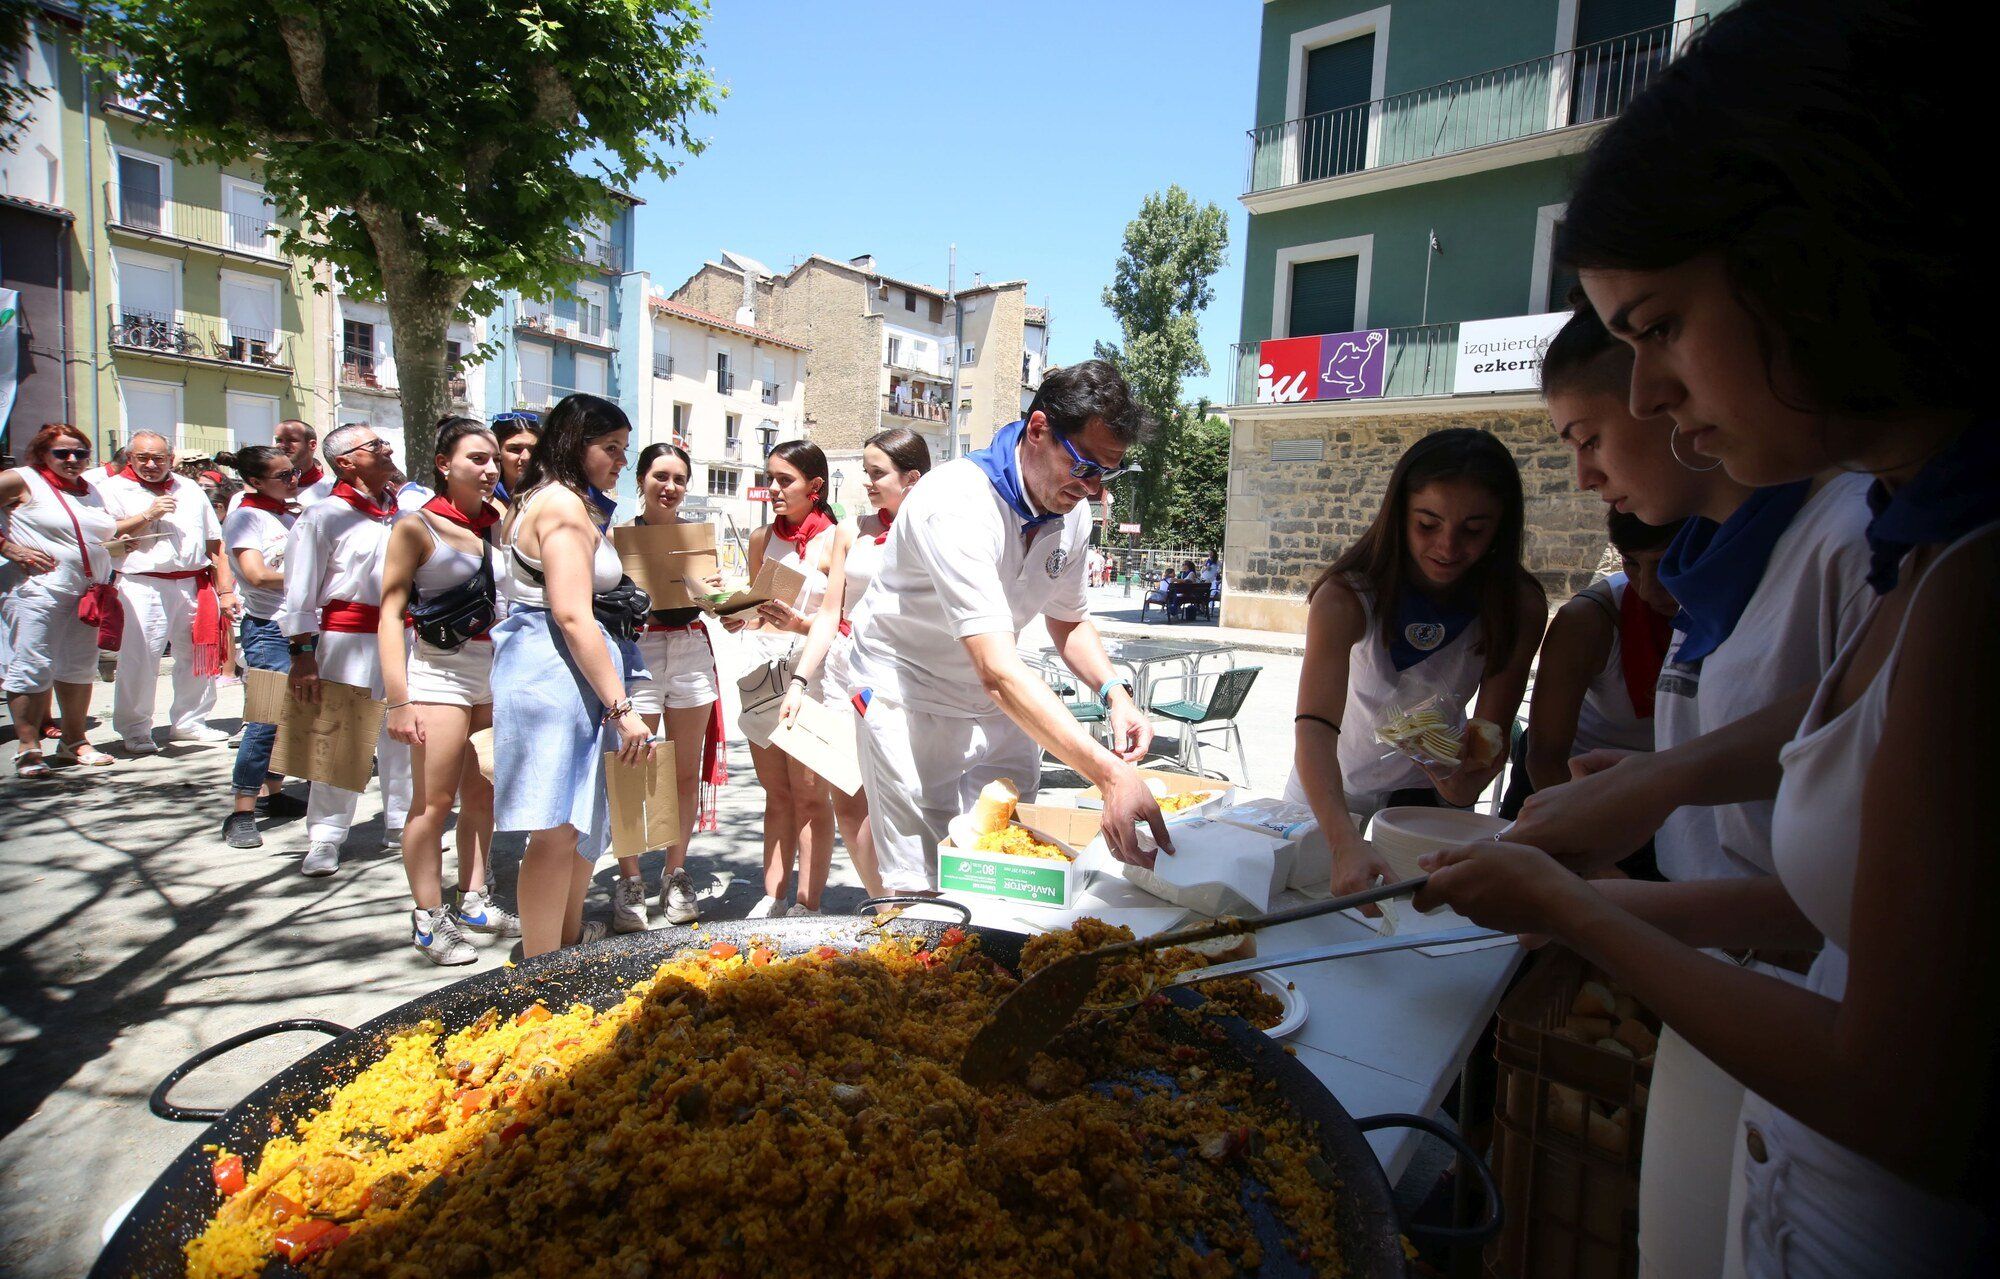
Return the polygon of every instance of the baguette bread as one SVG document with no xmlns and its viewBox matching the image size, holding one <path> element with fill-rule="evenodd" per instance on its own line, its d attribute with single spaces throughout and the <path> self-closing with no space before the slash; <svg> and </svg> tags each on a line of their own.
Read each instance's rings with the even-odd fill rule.
<svg viewBox="0 0 2000 1279">
<path fill-rule="evenodd" d="M 1013 819 L 1019 799 L 1018 789 L 1008 779 L 997 779 L 984 787 L 976 800 L 970 817 L 975 833 L 979 835 L 991 834 L 1006 829 Z"/>
</svg>

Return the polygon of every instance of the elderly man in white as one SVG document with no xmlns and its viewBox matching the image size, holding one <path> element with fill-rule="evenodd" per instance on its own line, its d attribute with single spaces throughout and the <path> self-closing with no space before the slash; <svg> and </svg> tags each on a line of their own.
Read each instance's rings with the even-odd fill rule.
<svg viewBox="0 0 2000 1279">
<path fill-rule="evenodd" d="M 150 511 L 160 512 L 132 532 L 133 546 L 120 566 L 119 595 L 126 614 L 114 690 L 112 722 L 127 751 L 144 754 L 159 749 L 153 738 L 156 693 L 162 656 L 171 648 L 173 697 L 169 715 L 169 740 L 212 744 L 227 741 L 228 734 L 205 724 L 215 701 L 215 679 L 221 673 L 227 630 L 242 613 L 216 513 L 198 483 L 175 472 L 173 445 L 157 432 L 140 431 L 130 439 L 127 465 L 101 482 L 100 490 L 107 510 L 120 520 Z"/>
<path fill-rule="evenodd" d="M 383 549 L 397 511 L 390 481 L 395 472 L 391 448 L 365 424 L 348 424 L 329 432 L 322 451 L 336 481 L 328 497 L 306 508 L 286 539 L 283 608 L 277 620 L 288 640 L 291 657 L 290 685 L 293 696 L 317 702 L 322 679 L 357 686 L 380 698 L 383 690 L 376 634 L 380 611 Z M 307 851 L 300 872 L 315 877 L 334 873 L 359 800 L 358 793 L 314 781 L 309 792 Z M 412 782 L 410 751 L 385 733 L 378 739 L 376 761 L 382 786 L 386 847 L 398 847 L 410 805 Z"/>
</svg>

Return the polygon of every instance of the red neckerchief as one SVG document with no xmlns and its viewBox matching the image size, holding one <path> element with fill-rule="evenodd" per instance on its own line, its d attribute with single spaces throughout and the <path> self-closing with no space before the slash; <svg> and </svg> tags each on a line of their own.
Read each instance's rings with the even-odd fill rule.
<svg viewBox="0 0 2000 1279">
<path fill-rule="evenodd" d="M 309 471 L 301 471 L 298 477 L 298 485 L 301 490 L 308 488 L 322 480 L 324 476 L 324 469 L 315 461 Z"/>
<path fill-rule="evenodd" d="M 475 515 L 467 516 L 446 496 L 441 494 L 427 501 L 421 509 L 445 519 L 449 522 L 470 532 L 483 536 L 485 530 L 498 521 L 499 512 L 489 504 L 481 504 Z"/>
<path fill-rule="evenodd" d="M 887 542 L 894 517 L 894 511 L 886 509 L 882 509 L 875 512 L 882 527 L 882 532 L 873 539 L 878 546 Z"/>
<path fill-rule="evenodd" d="M 336 484 L 332 490 L 330 496 L 345 501 L 358 511 L 378 521 L 387 521 L 395 515 L 394 508 L 380 505 L 343 480 Z"/>
<path fill-rule="evenodd" d="M 1655 690 L 1672 634 L 1672 618 L 1662 616 L 1640 597 L 1638 590 L 1628 582 L 1621 596 L 1619 620 L 1620 660 L 1627 691 L 1635 711 L 1643 719 L 1654 715 Z"/>
<path fill-rule="evenodd" d="M 284 502 L 253 491 L 245 491 L 239 506 L 246 508 L 265 511 L 278 515 L 287 514 L 291 508 Z"/>
<path fill-rule="evenodd" d="M 801 561 L 805 558 L 807 548 L 813 539 L 833 525 L 832 516 L 816 503 L 807 516 L 794 527 L 788 528 L 786 519 L 780 515 L 770 526 L 774 537 L 792 543 L 796 548 Z"/>
<path fill-rule="evenodd" d="M 43 466 L 37 465 L 35 469 L 54 489 L 75 496 L 86 496 L 89 492 L 88 483 L 80 479 L 70 480 Z"/>
<path fill-rule="evenodd" d="M 145 480 L 129 463 L 117 473 L 120 477 L 129 479 L 157 495 L 165 495 L 173 489 L 174 473 L 170 470 L 166 478 L 156 483 Z"/>
</svg>

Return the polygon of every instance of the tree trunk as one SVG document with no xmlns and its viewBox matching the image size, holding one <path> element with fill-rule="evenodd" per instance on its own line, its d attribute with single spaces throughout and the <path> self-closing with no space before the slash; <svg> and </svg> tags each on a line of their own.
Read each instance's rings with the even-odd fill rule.
<svg viewBox="0 0 2000 1279">
<path fill-rule="evenodd" d="M 472 281 L 434 271 L 423 255 L 421 239 L 400 213 L 367 196 L 355 200 L 356 211 L 374 244 L 392 329 L 392 340 L 404 426 L 406 474 L 427 484 L 431 482 L 437 420 L 451 410 L 446 361 L 447 331 L 470 287 Z"/>
</svg>

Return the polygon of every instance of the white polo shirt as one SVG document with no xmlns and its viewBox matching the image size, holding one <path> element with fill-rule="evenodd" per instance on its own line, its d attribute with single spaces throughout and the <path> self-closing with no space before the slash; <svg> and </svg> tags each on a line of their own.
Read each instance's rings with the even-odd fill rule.
<svg viewBox="0 0 2000 1279">
<path fill-rule="evenodd" d="M 132 531 L 141 540 L 135 541 L 119 568 L 126 576 L 199 570 L 210 565 L 208 543 L 221 540 L 221 526 L 207 495 L 197 482 L 177 473 L 170 473 L 175 510 Z M 135 480 L 114 473 L 98 486 L 107 510 L 120 521 L 147 510 L 158 495 Z"/>
<path fill-rule="evenodd" d="M 1088 616 L 1084 577 L 1091 522 L 1086 503 L 1023 534 L 1023 522 L 974 461 L 961 457 L 932 471 L 910 491 L 894 521 L 877 575 L 852 612 L 851 684 L 916 711 L 973 719 L 1001 713 L 984 690 L 962 640 L 979 634 L 1018 634 L 1037 616 L 1076 622 Z"/>
<path fill-rule="evenodd" d="M 299 516 L 289 512 L 280 514 L 257 507 L 239 506 L 223 521 L 224 547 L 230 551 L 256 549 L 269 569 L 282 572 L 289 531 Z M 284 609 L 284 595 L 282 586 L 276 588 L 254 587 L 238 576 L 238 591 L 245 609 L 252 617 L 265 620 L 275 619 Z"/>
</svg>

